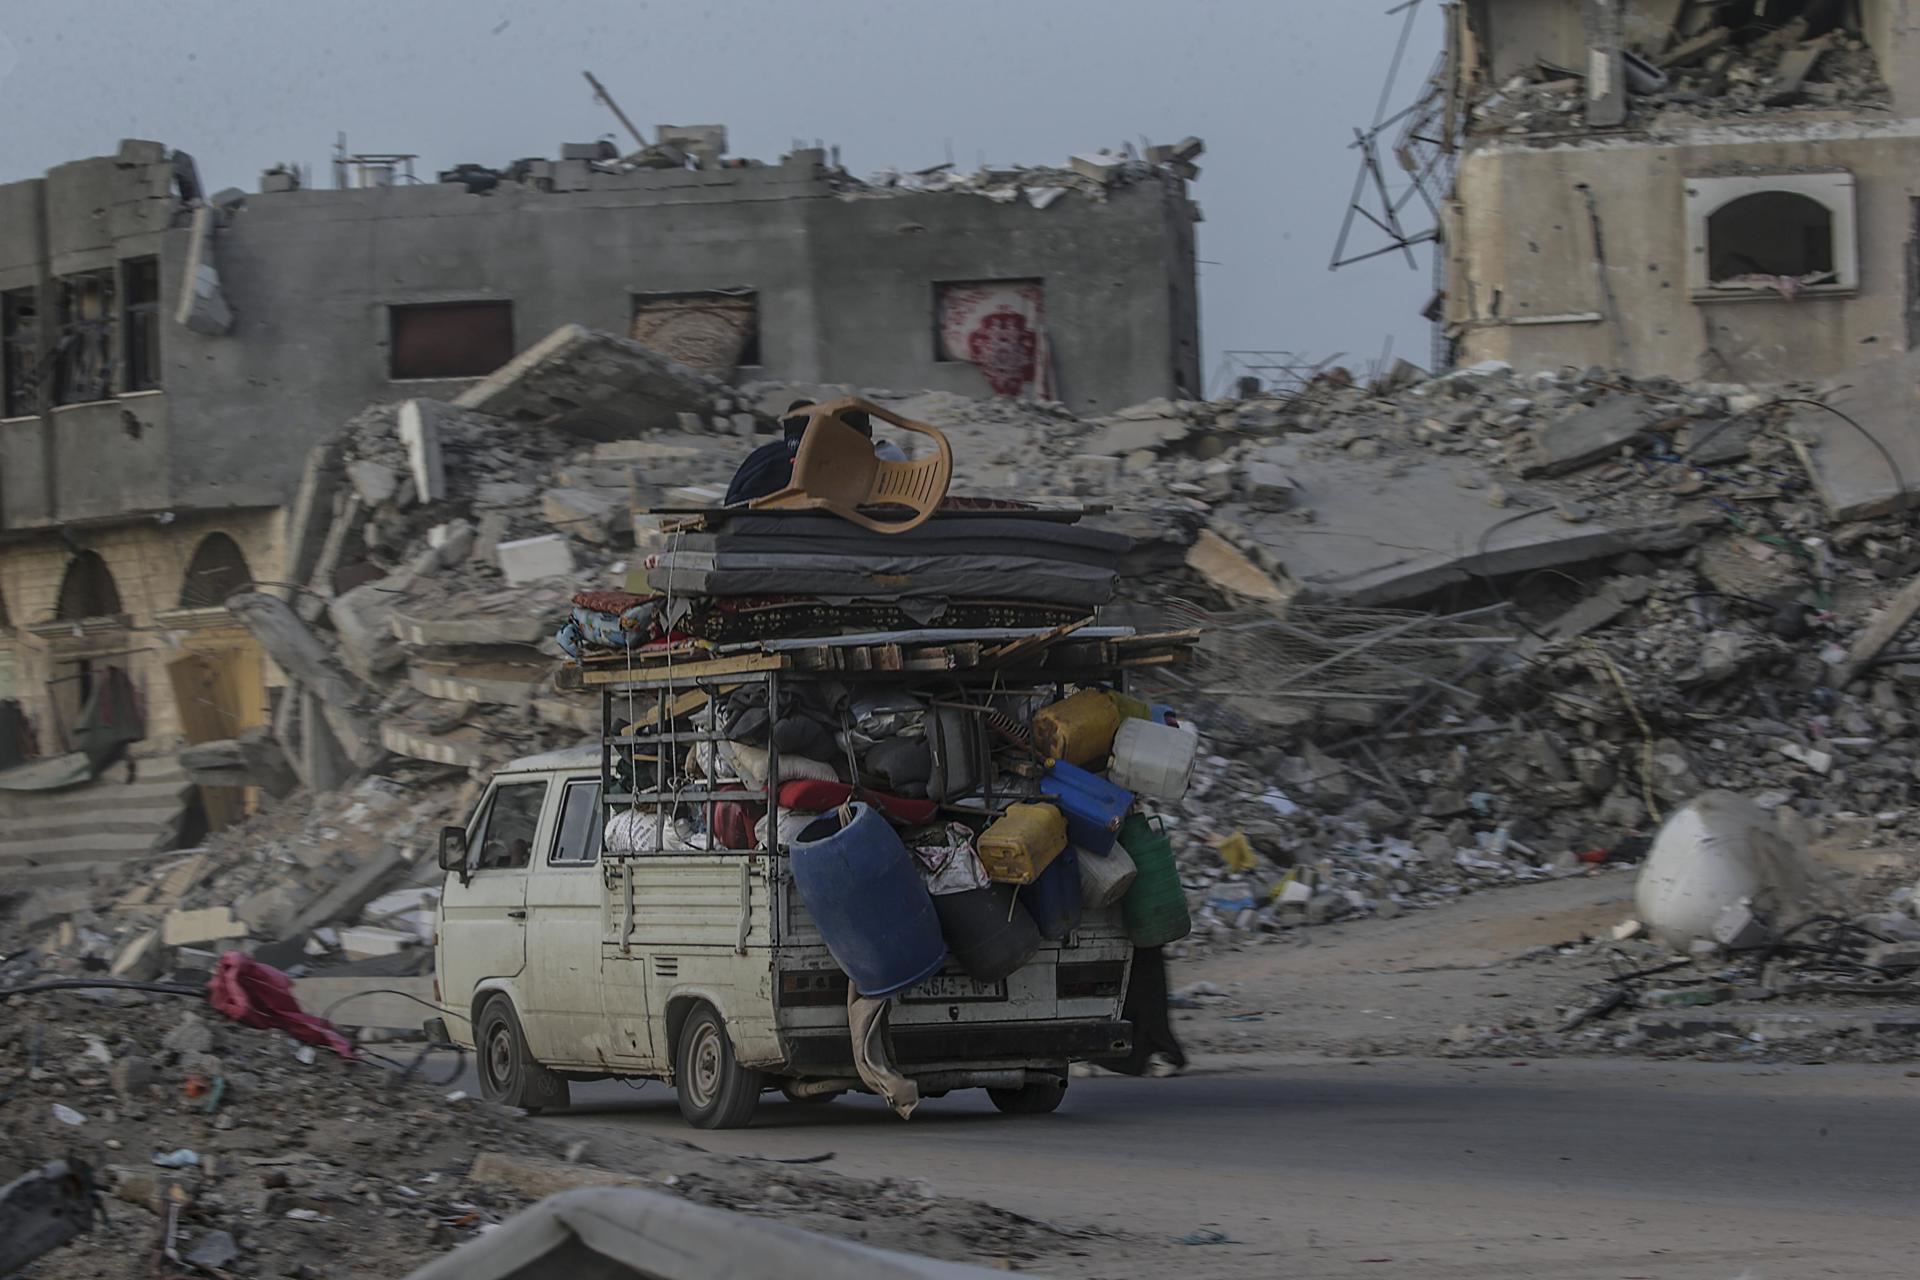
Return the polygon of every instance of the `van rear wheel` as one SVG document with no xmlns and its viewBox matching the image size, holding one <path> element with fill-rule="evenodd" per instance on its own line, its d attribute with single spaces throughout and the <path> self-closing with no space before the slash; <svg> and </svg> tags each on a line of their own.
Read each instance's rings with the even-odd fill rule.
<svg viewBox="0 0 1920 1280">
<path fill-rule="evenodd" d="M 1030 1115 L 1047 1114 L 1056 1110 L 1062 1102 L 1067 1085 L 1066 1080 L 1058 1077 L 1043 1077 L 1018 1088 L 988 1088 L 988 1094 L 993 1104 L 1000 1112 L 1011 1115 Z"/>
<path fill-rule="evenodd" d="M 497 995 L 486 1002 L 476 1022 L 477 1071 L 483 1096 L 489 1101 L 534 1112 L 549 1109 L 564 1109 L 570 1101 L 568 1082 L 533 1058 L 509 998 Z"/>
<path fill-rule="evenodd" d="M 722 1016 L 709 1005 L 702 1004 L 691 1013 L 680 1032 L 675 1054 L 675 1085 L 682 1116 L 693 1127 L 704 1129 L 745 1128 L 752 1119 L 763 1086 L 762 1073 L 739 1066 Z"/>
</svg>

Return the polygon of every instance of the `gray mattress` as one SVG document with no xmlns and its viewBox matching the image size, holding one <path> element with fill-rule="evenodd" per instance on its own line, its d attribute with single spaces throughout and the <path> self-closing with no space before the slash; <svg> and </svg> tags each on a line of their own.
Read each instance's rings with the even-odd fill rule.
<svg viewBox="0 0 1920 1280">
<path fill-rule="evenodd" d="M 895 600 L 910 598 L 1002 599 L 1085 606 L 1108 603 L 1114 594 L 1118 574 L 1110 568 L 1013 555 L 839 555 L 810 553 L 710 553 L 683 551 L 660 554 L 650 562 L 647 575 L 650 589 L 677 594 L 728 597 L 771 595 L 797 595 L 844 599 Z"/>
<path fill-rule="evenodd" d="M 748 554 L 819 553 L 862 556 L 939 555 L 1016 556 L 1114 569 L 1133 544 L 1125 535 L 1082 526 L 1015 517 L 975 517 L 935 520 L 902 534 L 874 533 L 833 516 L 743 516 L 731 518 L 719 532 L 686 534 L 673 544 L 677 551 Z"/>
</svg>

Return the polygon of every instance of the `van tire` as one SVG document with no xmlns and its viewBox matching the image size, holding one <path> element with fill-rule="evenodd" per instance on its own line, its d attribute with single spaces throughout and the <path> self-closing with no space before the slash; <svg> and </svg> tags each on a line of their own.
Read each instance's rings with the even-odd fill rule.
<svg viewBox="0 0 1920 1280">
<path fill-rule="evenodd" d="M 753 1117 L 763 1086 L 762 1073 L 739 1066 L 724 1020 L 714 1008 L 702 1002 L 690 1014 L 679 1032 L 675 1048 L 675 1086 L 680 1109 L 687 1124 L 700 1129 L 726 1129 L 747 1127 Z"/>
<path fill-rule="evenodd" d="M 485 1002 L 475 1023 L 477 1069 L 482 1095 L 489 1101 L 535 1113 L 545 1110 L 566 1109 L 571 1098 L 567 1081 L 532 1057 L 510 998 L 495 995 Z"/>
<path fill-rule="evenodd" d="M 1032 1081 L 1021 1088 L 988 1088 L 988 1094 L 996 1109 L 1007 1115 L 1036 1115 L 1052 1113 L 1061 1105 L 1067 1086 L 1067 1080 L 1057 1077 L 1045 1077 Z"/>
</svg>

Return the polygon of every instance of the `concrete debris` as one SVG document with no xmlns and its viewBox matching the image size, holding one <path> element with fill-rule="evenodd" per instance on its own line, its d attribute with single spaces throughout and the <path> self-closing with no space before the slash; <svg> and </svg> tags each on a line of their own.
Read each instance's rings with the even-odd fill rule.
<svg viewBox="0 0 1920 1280">
<path fill-rule="evenodd" d="M 1588 62 L 1573 70 L 1540 58 L 1507 72 L 1501 81 L 1478 77 L 1468 87 L 1472 131 L 1484 134 L 1563 134 L 1584 129 L 1657 126 L 1660 122 L 1759 117 L 1798 107 L 1869 109 L 1890 106 L 1891 94 L 1875 52 L 1854 22 L 1827 6 L 1822 23 L 1831 29 L 1814 37 L 1807 15 L 1780 21 L 1773 6 L 1746 10 L 1688 8 L 1688 26 L 1643 33 L 1636 50 L 1602 46 L 1591 50 Z"/>
</svg>

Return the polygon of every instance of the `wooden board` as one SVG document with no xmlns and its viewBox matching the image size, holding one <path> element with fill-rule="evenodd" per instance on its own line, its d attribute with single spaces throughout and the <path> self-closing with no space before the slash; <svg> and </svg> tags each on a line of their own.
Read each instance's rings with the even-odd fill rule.
<svg viewBox="0 0 1920 1280">
<path fill-rule="evenodd" d="M 707 661 L 660 663 L 629 668 L 587 670 L 583 672 L 583 683 L 590 686 L 656 685 L 666 681 L 692 681 L 730 675 L 785 670 L 789 665 L 786 655 L 755 654 Z"/>
</svg>

